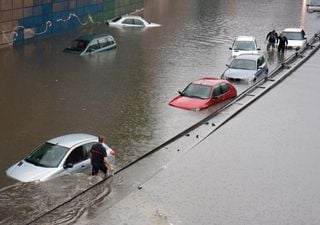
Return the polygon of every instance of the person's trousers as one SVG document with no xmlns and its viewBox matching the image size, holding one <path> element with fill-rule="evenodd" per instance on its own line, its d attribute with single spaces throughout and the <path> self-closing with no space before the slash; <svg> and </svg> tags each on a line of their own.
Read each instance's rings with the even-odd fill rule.
<svg viewBox="0 0 320 225">
<path fill-rule="evenodd" d="M 92 167 L 92 175 L 97 175 L 100 169 L 106 176 L 107 174 L 107 166 L 106 168 L 105 164 L 93 164 Z"/>
<path fill-rule="evenodd" d="M 280 46 L 279 44 L 278 48 L 278 52 L 280 52 L 284 53 L 285 47 L 286 46 Z"/>
</svg>

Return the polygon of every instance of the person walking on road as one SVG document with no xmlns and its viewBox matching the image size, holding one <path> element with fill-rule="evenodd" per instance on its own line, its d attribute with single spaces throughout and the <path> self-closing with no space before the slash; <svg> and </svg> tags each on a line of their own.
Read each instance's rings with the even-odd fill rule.
<svg viewBox="0 0 320 225">
<path fill-rule="evenodd" d="M 279 37 L 278 38 L 277 43 L 278 41 L 278 53 L 284 53 L 284 51 L 288 43 L 288 40 L 286 36 L 281 33 Z"/>
<path fill-rule="evenodd" d="M 109 170 L 112 174 L 113 169 L 107 157 L 107 153 L 106 149 L 103 145 L 104 141 L 104 137 L 99 135 L 98 140 L 99 143 L 94 144 L 91 148 L 90 152 L 90 156 L 92 168 L 92 175 L 97 175 L 100 169 L 107 177 L 107 171 Z"/>
<path fill-rule="evenodd" d="M 275 30 L 273 30 L 267 34 L 266 39 L 268 43 L 267 44 L 267 51 L 271 50 L 270 49 L 271 46 L 273 51 L 275 49 L 275 45 L 278 38 L 278 35 Z"/>
</svg>

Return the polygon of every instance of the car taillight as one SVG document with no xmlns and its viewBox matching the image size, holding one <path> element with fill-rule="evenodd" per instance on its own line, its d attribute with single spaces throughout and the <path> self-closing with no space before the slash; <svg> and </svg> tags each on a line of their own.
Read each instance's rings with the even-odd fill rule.
<svg viewBox="0 0 320 225">
<path fill-rule="evenodd" d="M 115 151 L 111 149 L 110 152 L 111 155 L 114 156 L 116 155 Z"/>
</svg>

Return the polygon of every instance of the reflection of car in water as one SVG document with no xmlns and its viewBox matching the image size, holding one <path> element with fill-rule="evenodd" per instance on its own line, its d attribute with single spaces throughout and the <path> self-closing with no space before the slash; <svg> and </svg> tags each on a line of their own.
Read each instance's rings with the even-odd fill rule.
<svg viewBox="0 0 320 225">
<path fill-rule="evenodd" d="M 264 55 L 260 54 L 243 54 L 238 56 L 231 61 L 230 65 L 226 65 L 228 67 L 221 76 L 222 79 L 226 79 L 230 81 L 237 81 L 254 82 L 258 79 L 266 76 L 268 72 L 268 67 Z"/>
<path fill-rule="evenodd" d="M 210 77 L 206 77 L 194 81 L 189 84 L 182 92 L 179 92 L 180 95 L 171 100 L 169 104 L 172 106 L 184 109 L 191 110 L 199 110 L 207 108 L 213 105 L 229 99 L 234 97 L 238 94 L 235 88 L 230 82 L 216 78 Z"/>
<path fill-rule="evenodd" d="M 320 12 L 320 0 L 308 0 L 306 6 L 307 4 L 307 12 L 311 13 L 316 12 Z"/>
<path fill-rule="evenodd" d="M 73 41 L 72 40 L 71 46 L 65 49 L 64 50 L 65 53 L 69 53 L 81 55 L 81 56 L 95 53 L 112 49 L 116 47 L 116 42 L 112 36 L 111 35 L 103 34 L 97 34 L 95 35 L 87 35 L 81 36 Z"/>
<path fill-rule="evenodd" d="M 84 172 L 91 173 L 91 164 L 89 156 L 89 152 L 92 146 L 98 142 L 98 137 L 88 134 L 79 133 L 77 134 L 70 134 L 54 138 L 45 142 L 39 146 L 30 154 L 25 158 L 12 166 L 5 173 L 10 177 L 23 182 L 40 181 L 44 181 L 49 180 L 61 175 L 66 174 Z M 115 152 L 105 144 L 105 147 L 107 151 L 107 156 L 111 164 L 115 162 Z"/>
<path fill-rule="evenodd" d="M 257 47 L 257 45 L 255 37 L 251 36 L 237 36 L 233 42 L 232 47 L 228 48 L 232 51 L 231 53 L 232 57 L 235 57 L 241 54 L 249 53 L 252 54 L 257 54 L 260 49 L 260 48 Z"/>
<path fill-rule="evenodd" d="M 113 19 L 107 21 L 107 25 L 111 26 L 130 27 L 158 27 L 161 25 L 159 24 L 158 24 L 150 22 L 139 16 L 130 15 L 126 15 L 124 16 L 120 16 Z"/>
<path fill-rule="evenodd" d="M 307 41 L 304 30 L 300 28 L 287 28 L 282 31 L 282 34 L 287 37 L 288 41 L 287 49 L 288 48 L 300 48 L 304 47 Z"/>
</svg>

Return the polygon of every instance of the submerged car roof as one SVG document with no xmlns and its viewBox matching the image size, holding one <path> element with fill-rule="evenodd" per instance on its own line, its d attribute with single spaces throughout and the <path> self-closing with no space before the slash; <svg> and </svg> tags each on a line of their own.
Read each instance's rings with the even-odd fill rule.
<svg viewBox="0 0 320 225">
<path fill-rule="evenodd" d="M 224 82 L 226 81 L 218 78 L 212 77 L 203 77 L 205 78 L 201 78 L 192 82 L 194 84 L 205 85 L 210 86 L 214 86 L 216 84 L 223 82 Z"/>
<path fill-rule="evenodd" d="M 83 35 L 77 38 L 76 40 L 82 40 L 89 41 L 89 42 L 93 40 L 94 39 L 104 37 L 110 36 L 112 35 L 104 34 L 90 34 L 88 35 Z"/>
<path fill-rule="evenodd" d="M 121 19 L 127 19 L 125 18 L 134 19 L 144 19 L 140 16 L 134 15 L 123 15 L 116 17 L 111 20 L 111 21 L 115 22 Z"/>
<path fill-rule="evenodd" d="M 284 32 L 301 32 L 302 30 L 302 28 L 287 28 L 282 31 Z"/>
<path fill-rule="evenodd" d="M 97 137 L 93 135 L 82 133 L 75 133 L 73 134 L 69 134 L 57 137 L 54 138 L 47 141 L 47 143 L 49 143 L 65 147 L 70 148 L 75 145 L 80 143 L 92 140 L 93 141 L 97 140 Z"/>
<path fill-rule="evenodd" d="M 133 15 L 123 15 L 122 18 L 141 18 L 139 19 L 143 18 L 141 16 Z"/>
</svg>

